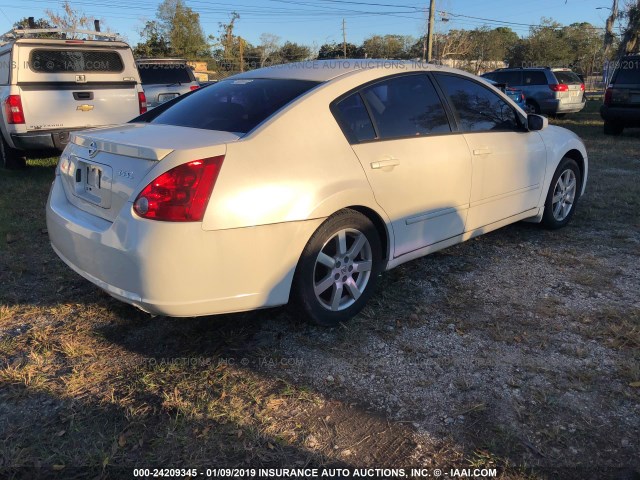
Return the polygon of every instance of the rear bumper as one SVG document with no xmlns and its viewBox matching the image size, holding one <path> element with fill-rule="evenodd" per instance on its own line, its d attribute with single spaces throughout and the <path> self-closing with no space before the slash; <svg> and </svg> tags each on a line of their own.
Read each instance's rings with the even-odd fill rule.
<svg viewBox="0 0 640 480">
<path fill-rule="evenodd" d="M 180 223 L 160 222 L 142 219 L 133 214 L 131 204 L 127 203 L 113 223 L 84 212 L 68 202 L 59 177 L 55 178 L 47 203 L 46 214 L 48 232 L 53 249 L 66 264 L 79 274 L 116 298 L 153 314 L 181 317 L 228 313 L 287 304 L 294 272 L 301 252 L 310 236 L 321 223 L 322 219 L 216 231 L 204 231 L 201 223 Z"/>
<path fill-rule="evenodd" d="M 546 100 L 540 105 L 542 113 L 552 114 L 565 113 L 574 113 L 579 112 L 585 107 L 586 103 L 586 99 L 583 98 L 582 102 L 578 103 L 564 103 L 557 99 L 552 99 Z"/>
<path fill-rule="evenodd" d="M 606 121 L 614 122 L 621 125 L 631 127 L 640 127 L 640 108 L 635 108 L 613 107 L 605 105 L 602 105 L 600 109 L 600 116 Z"/>
<path fill-rule="evenodd" d="M 70 132 L 81 130 L 82 129 L 65 129 L 63 130 L 33 131 L 25 133 L 11 134 L 11 139 L 15 148 L 28 151 L 35 150 L 56 150 L 63 151 L 69 141 Z"/>
</svg>

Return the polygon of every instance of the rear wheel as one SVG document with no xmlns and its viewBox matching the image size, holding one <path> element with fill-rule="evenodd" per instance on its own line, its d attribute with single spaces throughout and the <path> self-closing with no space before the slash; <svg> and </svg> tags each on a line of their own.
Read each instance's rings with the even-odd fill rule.
<svg viewBox="0 0 640 480">
<path fill-rule="evenodd" d="M 375 225 L 364 215 L 354 210 L 343 210 L 328 218 L 313 235 L 304 249 L 295 274 L 292 296 L 295 303 L 304 314 L 316 323 L 323 326 L 335 326 L 350 319 L 362 309 L 373 293 L 382 265 L 381 243 Z"/>
<path fill-rule="evenodd" d="M 10 147 L 5 140 L 0 132 L 0 159 L 2 163 L 3 168 L 8 169 L 20 169 L 26 167 L 26 160 L 23 152 L 19 150 Z"/>
<path fill-rule="evenodd" d="M 550 229 L 556 229 L 561 228 L 568 224 L 574 214 L 579 195 L 581 180 L 579 168 L 575 160 L 565 157 L 560 163 L 553 177 L 546 199 L 542 223 L 546 227 Z"/>
<path fill-rule="evenodd" d="M 625 127 L 617 123 L 610 121 L 605 121 L 604 124 L 604 134 L 607 135 L 612 135 L 617 136 L 621 135 Z"/>
</svg>

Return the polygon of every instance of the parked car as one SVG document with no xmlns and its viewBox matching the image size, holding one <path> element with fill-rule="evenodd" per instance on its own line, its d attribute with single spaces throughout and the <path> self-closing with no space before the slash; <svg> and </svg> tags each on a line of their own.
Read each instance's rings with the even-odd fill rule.
<svg viewBox="0 0 640 480">
<path fill-rule="evenodd" d="M 610 135 L 620 135 L 626 127 L 640 127 L 640 55 L 631 55 L 622 58 L 616 68 L 605 94 L 604 103 L 600 110 L 601 116 L 604 120 L 604 133 Z"/>
<path fill-rule="evenodd" d="M 587 101 L 584 97 L 585 85 L 576 74 L 569 69 L 563 68 L 505 68 L 484 74 L 481 76 L 523 91 L 527 102 L 533 112 L 557 116 L 569 113 L 580 112 L 584 107 Z"/>
<path fill-rule="evenodd" d="M 568 224 L 586 185 L 588 161 L 584 143 L 572 132 L 549 124 L 545 117 L 524 112 L 479 78 L 461 71 L 424 64 L 368 60 L 364 63 L 330 61 L 282 65 L 242 73 L 173 100 L 122 126 L 75 133 L 59 161 L 46 209 L 48 231 L 53 249 L 69 267 L 116 298 L 156 315 L 191 316 L 236 312 L 293 303 L 307 316 L 321 325 L 335 325 L 357 314 L 374 292 L 379 272 L 520 220 L 540 222 L 552 229 Z"/>
<path fill-rule="evenodd" d="M 3 106 L 0 121 L 0 155 L 4 168 L 19 168 L 25 165 L 25 153 L 32 150 L 63 149 L 68 141 L 70 132 L 93 127 L 121 124 L 146 111 L 146 102 L 130 46 L 123 42 L 116 41 L 115 35 L 88 31 L 53 29 L 57 32 L 100 37 L 94 40 L 29 38 L 39 33 L 41 29 L 14 29 L 1 37 L 0 46 L 0 96 Z"/>
<path fill-rule="evenodd" d="M 521 108 L 526 112 L 528 112 L 532 109 L 530 107 L 526 102 L 526 98 L 523 91 L 515 88 L 510 87 L 505 84 L 501 84 L 492 80 L 485 78 L 484 80 L 499 89 L 503 92 L 511 99 Z"/>
<path fill-rule="evenodd" d="M 154 108 L 163 103 L 190 91 L 199 88 L 199 84 L 194 75 L 193 71 L 185 59 L 177 59 L 173 58 L 165 59 L 155 59 L 139 59 L 136 61 L 147 100 L 148 108 Z"/>
</svg>

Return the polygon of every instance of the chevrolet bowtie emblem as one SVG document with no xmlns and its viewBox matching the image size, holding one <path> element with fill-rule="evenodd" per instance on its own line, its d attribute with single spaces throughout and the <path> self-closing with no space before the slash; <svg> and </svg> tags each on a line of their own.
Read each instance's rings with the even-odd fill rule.
<svg viewBox="0 0 640 480">
<path fill-rule="evenodd" d="M 94 109 L 94 106 L 92 105 L 85 104 L 77 106 L 77 110 L 79 110 L 85 112 L 90 111 Z"/>
</svg>

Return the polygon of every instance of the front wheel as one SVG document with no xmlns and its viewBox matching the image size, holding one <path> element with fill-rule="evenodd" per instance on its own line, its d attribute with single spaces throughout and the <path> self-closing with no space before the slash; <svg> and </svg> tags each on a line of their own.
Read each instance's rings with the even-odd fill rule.
<svg viewBox="0 0 640 480">
<path fill-rule="evenodd" d="M 335 326 L 350 319 L 362 309 L 375 290 L 378 276 L 382 268 L 382 255 L 380 238 L 374 225 L 366 216 L 356 211 L 347 209 L 339 212 L 328 218 L 313 235 L 304 249 L 295 273 L 292 296 L 293 301 L 306 316 L 316 323 L 323 326 Z"/>
<path fill-rule="evenodd" d="M 556 229 L 561 228 L 568 224 L 574 214 L 580 191 L 581 181 L 580 170 L 575 160 L 565 157 L 560 163 L 553 177 L 546 199 L 542 223 L 546 227 L 550 229 Z"/>
</svg>

